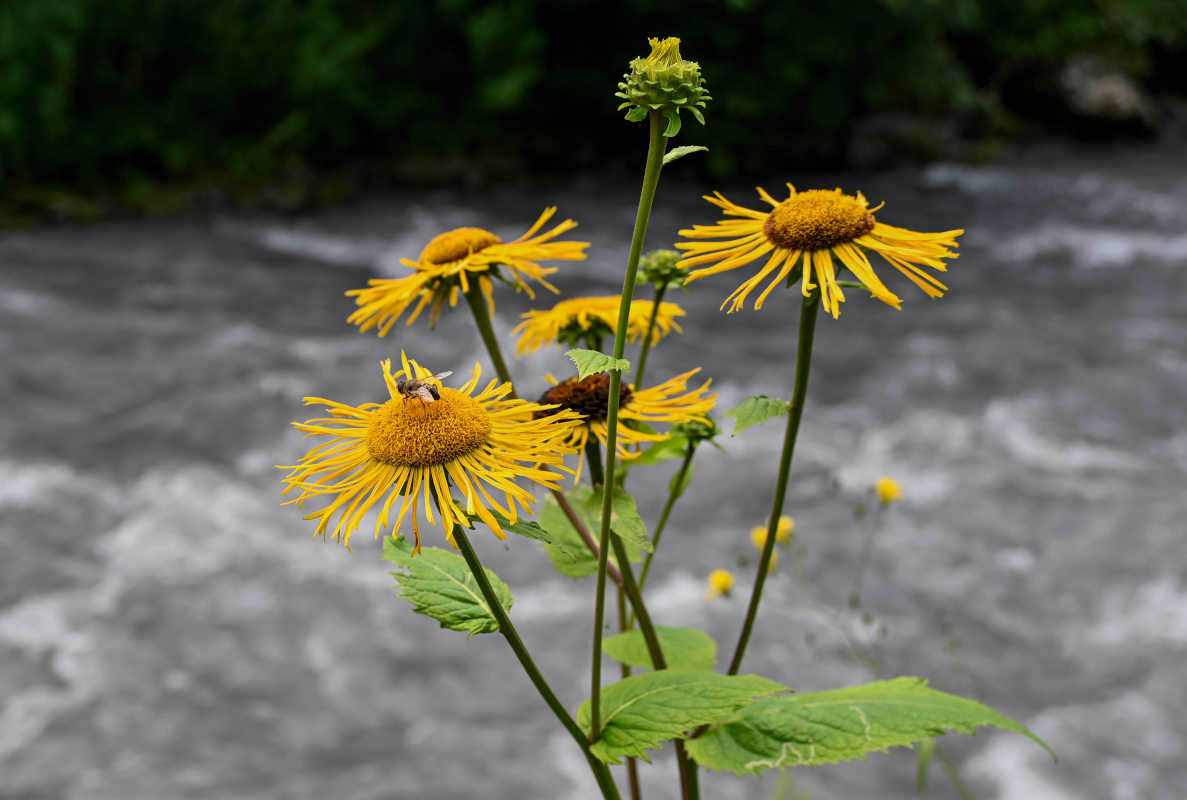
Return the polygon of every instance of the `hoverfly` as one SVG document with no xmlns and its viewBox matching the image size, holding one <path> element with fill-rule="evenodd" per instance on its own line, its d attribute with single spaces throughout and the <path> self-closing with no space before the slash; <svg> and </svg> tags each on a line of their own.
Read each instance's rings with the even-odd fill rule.
<svg viewBox="0 0 1187 800">
<path fill-rule="evenodd" d="M 397 381 L 396 390 L 407 400 L 415 397 L 425 404 L 440 400 L 440 394 L 438 388 L 430 382 L 437 381 L 451 375 L 453 371 L 445 371 L 420 379 L 405 380 Z"/>
</svg>

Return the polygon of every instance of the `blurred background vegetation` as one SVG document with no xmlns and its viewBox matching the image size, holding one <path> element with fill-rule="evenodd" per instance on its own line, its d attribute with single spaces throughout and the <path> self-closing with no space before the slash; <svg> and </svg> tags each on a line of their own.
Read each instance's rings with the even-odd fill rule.
<svg viewBox="0 0 1187 800">
<path fill-rule="evenodd" d="M 87 214 L 85 197 L 108 197 L 124 208 L 174 202 L 187 207 L 206 192 L 233 200 L 265 197 L 268 187 L 298 187 L 294 203 L 331 201 L 345 191 L 373 183 L 612 169 L 639 152 L 640 127 L 622 120 L 613 94 L 630 58 L 648 53 L 647 36 L 680 36 L 685 57 L 700 62 L 711 94 L 707 128 L 688 124 L 680 142 L 706 144 L 714 153 L 697 166 L 719 180 L 792 165 L 895 161 L 907 158 L 992 156 L 994 141 L 1034 132 L 1083 132 L 1081 115 L 1058 99 L 1062 77 L 1077 58 L 1120 74 L 1152 97 L 1187 95 L 1187 9 L 1181 0 L 870 0 L 838 4 L 803 0 L 351 0 L 10 0 L 0 3 L 0 186 L 8 208 Z M 1138 129 L 1156 128 L 1143 110 Z"/>
</svg>

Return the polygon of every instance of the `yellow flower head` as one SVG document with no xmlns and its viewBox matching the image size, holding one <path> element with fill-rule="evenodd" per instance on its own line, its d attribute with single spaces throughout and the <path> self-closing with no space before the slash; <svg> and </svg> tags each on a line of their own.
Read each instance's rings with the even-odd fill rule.
<svg viewBox="0 0 1187 800">
<path fill-rule="evenodd" d="M 393 375 L 389 359 L 381 362 L 389 400 L 355 407 L 316 397 L 305 397 L 305 405 L 324 405 L 330 416 L 293 424 L 307 436 L 328 437 L 287 470 L 285 495 L 296 489 L 298 495 L 287 502 L 301 506 L 314 497 L 325 496 L 330 504 L 304 518 L 319 520 L 314 536 L 330 536 L 347 544 L 369 509 L 379 504 L 376 536 L 385 528 L 398 498 L 402 498 L 392 531 L 395 536 L 410 511 L 416 552 L 421 548 L 417 507 L 422 495 L 426 520 L 435 525 L 433 507 L 435 498 L 449 542 L 455 522 L 469 526 L 469 518 L 475 514 L 501 538 L 507 538 L 491 509 L 513 523 L 517 520 L 516 502 L 530 515 L 533 497 L 514 480 L 520 477 L 553 489 L 561 477 L 545 468 L 551 465 L 562 467 L 563 457 L 576 451 L 567 441 L 582 419 L 571 411 L 551 410 L 547 416 L 536 416 L 540 405 L 510 398 L 511 384 L 492 381 L 476 394 L 482 368 L 476 364 L 469 381 L 460 388 L 439 387 L 439 399 L 427 402 L 400 392 L 400 378 L 425 380 L 431 373 L 402 354 L 402 369 Z M 502 493 L 504 505 L 491 495 Z"/>
<path fill-rule="evenodd" d="M 721 595 L 729 595 L 731 590 L 735 583 L 735 577 L 730 571 L 723 569 L 718 569 L 712 571 L 708 577 L 708 589 L 705 594 L 705 600 L 711 600 Z"/>
<path fill-rule="evenodd" d="M 621 424 L 623 420 L 632 420 L 649 425 L 655 423 L 681 423 L 707 420 L 706 414 L 713 408 L 717 395 L 706 393 L 712 381 L 706 381 L 700 388 L 688 391 L 687 381 L 701 369 L 697 368 L 648 389 L 638 391 L 624 383 L 620 388 L 616 451 L 621 459 L 639 458 L 641 451 L 628 449 L 637 444 L 664 441 L 670 437 L 669 433 L 650 432 Z M 575 377 L 556 384 L 539 398 L 538 403 L 547 406 L 552 405 L 579 413 L 585 424 L 570 430 L 566 442 L 581 454 L 576 477 L 580 478 L 585 449 L 592 433 L 605 448 L 607 441 L 607 423 L 610 377 L 607 373 L 597 373 L 581 380 Z M 546 408 L 535 413 L 542 416 L 558 412 Z"/>
<path fill-rule="evenodd" d="M 516 345 L 516 356 L 522 356 L 554 343 L 585 346 L 589 336 L 599 340 L 614 334 L 620 310 L 621 296 L 583 297 L 561 301 L 547 311 L 530 311 L 522 315 L 524 320 L 511 333 L 520 337 Z M 627 333 L 630 342 L 639 342 L 646 336 L 654 307 L 653 301 L 637 300 L 630 303 Z M 677 304 L 661 301 L 650 340 L 653 345 L 673 330 L 683 332 L 674 318 L 686 314 Z"/>
<path fill-rule="evenodd" d="M 943 259 L 958 257 L 952 249 L 963 229 L 936 233 L 920 233 L 879 223 L 867 203 L 860 191 L 855 197 L 836 191 L 814 190 L 799 192 L 789 183 L 790 197 L 779 203 L 760 187 L 758 195 L 774 209 L 768 212 L 751 210 L 732 203 L 719 193 L 704 198 L 734 218 L 680 232 L 682 236 L 695 240 L 725 240 L 680 242 L 674 246 L 687 252 L 680 265 L 686 267 L 714 264 L 691 272 L 689 281 L 742 267 L 769 255 L 764 265 L 724 300 L 731 313 L 743 307 L 747 297 L 764 282 L 770 280 L 753 305 L 760 310 L 767 296 L 790 275 L 795 279 L 802 274 L 802 290 L 805 297 L 819 287 L 824 309 L 836 319 L 845 296 L 837 281 L 837 260 L 877 298 L 898 309 L 902 300 L 883 285 L 872 267 L 866 251 L 877 252 L 930 297 L 941 297 L 947 287 L 922 268 L 947 271 Z"/>
<path fill-rule="evenodd" d="M 776 531 L 776 543 L 781 544 L 786 544 L 790 542 L 795 529 L 795 524 L 792 517 L 784 515 L 780 517 Z M 767 536 L 767 526 L 756 526 L 751 529 L 751 539 L 756 549 L 760 550 L 764 547 Z"/>
<path fill-rule="evenodd" d="M 587 242 L 552 242 L 556 237 L 576 227 L 577 222 L 566 220 L 545 233 L 536 233 L 556 212 L 555 206 L 544 211 L 531 229 L 514 241 L 505 243 L 496 235 L 481 228 L 465 227 L 442 233 L 430 241 L 417 260 L 401 259 L 401 263 L 415 271 L 411 274 L 397 279 L 371 279 L 367 288 L 351 290 L 345 294 L 355 297 L 358 308 L 347 320 L 364 331 L 377 327 L 379 336 L 385 336 L 400 316 L 415 303 L 415 308 L 406 321 L 410 325 L 431 301 L 430 326 L 434 326 L 447 299 L 451 308 L 456 305 L 459 292 L 469 292 L 471 280 L 476 280 L 490 309 L 494 309 L 492 279 L 499 279 L 536 298 L 528 280 L 537 282 L 556 294 L 558 290 L 544 278 L 558 270 L 539 266 L 538 260 L 584 260 Z"/>
<path fill-rule="evenodd" d="M 900 484 L 891 478 L 883 476 L 877 479 L 874 486 L 876 495 L 881 503 L 886 504 L 892 503 L 900 499 L 902 492 Z"/>
</svg>

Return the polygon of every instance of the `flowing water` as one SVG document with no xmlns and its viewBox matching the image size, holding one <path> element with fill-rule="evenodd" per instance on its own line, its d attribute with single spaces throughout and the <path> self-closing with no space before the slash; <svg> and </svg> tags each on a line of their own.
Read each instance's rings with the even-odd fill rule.
<svg viewBox="0 0 1187 800">
<path fill-rule="evenodd" d="M 396 275 L 436 231 L 474 224 L 514 238 L 550 203 L 582 223 L 577 233 L 595 244 L 586 263 L 561 263 L 555 279 L 567 295 L 618 293 L 638 187 L 592 179 L 541 189 L 386 195 L 296 220 L 233 216 L 204 223 L 136 221 L 0 235 L 0 798 L 9 799 L 594 798 L 585 762 L 526 681 L 501 637 L 446 632 L 397 598 L 377 544 L 360 533 L 354 551 L 310 539 L 313 526 L 280 502 L 280 471 L 305 451 L 288 422 L 314 415 L 299 402 L 306 394 L 355 403 L 382 399 L 379 361 L 404 349 L 430 367 L 462 375 L 485 354 L 463 307 L 430 332 L 422 320 L 381 340 L 346 327 L 347 291 L 375 275 Z M 900 312 L 851 291 L 840 321 L 823 318 L 787 509 L 797 520 L 796 547 L 783 553 L 745 667 L 805 691 L 863 682 L 878 674 L 927 676 L 937 688 L 974 696 L 1030 726 L 1059 752 L 1060 764 L 1022 736 L 991 731 L 939 740 L 945 753 L 982 800 L 1180 800 L 1187 795 L 1187 334 L 1187 145 L 1180 142 L 1093 149 L 1040 148 L 986 168 L 950 164 L 868 175 L 791 176 L 802 187 L 862 189 L 888 223 L 923 230 L 966 228 L 944 300 L 931 302 L 894 274 L 886 280 L 906 301 Z M 657 621 L 710 629 L 728 660 L 745 599 L 703 601 L 705 574 L 732 565 L 747 584 L 754 559 L 747 531 L 766 517 L 783 426 L 772 420 L 699 455 L 693 489 L 676 511 L 648 591 Z M 721 315 L 716 306 L 740 279 L 734 274 L 709 279 L 671 298 L 686 307 L 685 334 L 664 340 L 647 371 L 656 380 L 701 365 L 728 409 L 751 394 L 789 395 L 798 294 L 777 293 L 763 311 Z M 587 693 L 590 583 L 559 578 L 534 542 L 475 536 L 482 557 L 513 587 L 515 621 L 561 698 L 573 709 Z M 900 750 L 862 762 L 751 779 L 705 774 L 704 798 L 913 798 L 915 758 Z M 659 193 L 648 247 L 669 246 L 677 228 L 718 218 L 674 167 Z M 655 520 L 675 461 L 630 478 L 646 519 Z M 903 484 L 903 501 L 857 522 L 853 512 L 884 473 Z M 557 349 L 515 363 L 521 394 L 533 395 L 545 371 L 566 371 Z M 644 771 L 648 798 L 674 798 L 674 766 L 667 751 Z M 526 297 L 499 293 L 496 326 L 505 334 L 530 305 Z M 860 591 L 864 616 L 847 602 L 864 535 L 874 542 Z M 929 797 L 956 797 L 951 782 L 935 767 Z M 749 186 L 722 187 L 733 200 L 758 202 Z"/>
</svg>

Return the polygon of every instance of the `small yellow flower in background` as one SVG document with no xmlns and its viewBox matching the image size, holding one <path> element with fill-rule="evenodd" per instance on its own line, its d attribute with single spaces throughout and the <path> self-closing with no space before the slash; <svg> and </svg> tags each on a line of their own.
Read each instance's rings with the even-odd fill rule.
<svg viewBox="0 0 1187 800">
<path fill-rule="evenodd" d="M 710 263 L 715 265 L 691 272 L 688 281 L 740 268 L 770 254 L 765 264 L 727 297 L 721 308 L 730 306 L 728 314 L 742 308 L 749 294 L 770 278 L 768 285 L 755 301 L 754 308 L 760 310 L 768 295 L 798 267 L 802 269 L 802 291 L 805 297 L 819 286 L 823 308 L 836 319 L 845 296 L 837 281 L 835 258 L 878 299 L 898 309 L 902 301 L 883 284 L 875 272 L 865 251 L 877 252 L 930 297 L 941 297 L 947 287 L 921 267 L 947 271 L 942 259 L 958 257 L 951 249 L 963 229 L 936 233 L 920 233 L 877 222 L 862 193 L 852 196 L 836 191 L 814 190 L 799 192 L 789 183 L 789 198 L 779 203 L 760 187 L 756 191 L 774 209 L 768 213 L 738 206 L 719 193 L 704 198 L 723 209 L 726 215 L 742 219 L 723 220 L 712 226 L 698 225 L 679 234 L 693 240 L 726 239 L 712 242 L 679 242 L 674 246 L 687 252 L 680 265 L 688 268 Z"/>
<path fill-rule="evenodd" d="M 533 496 L 514 481 L 519 477 L 554 490 L 561 476 L 542 467 L 563 467 L 563 457 L 576 451 L 566 441 L 583 420 L 571 411 L 553 410 L 546 416 L 535 417 L 540 405 L 508 398 L 512 385 L 493 381 L 476 394 L 482 368 L 476 364 L 469 381 L 460 388 L 440 387 L 438 400 L 428 402 L 404 396 L 396 387 L 401 376 L 423 380 L 432 374 L 402 354 L 402 369 L 393 375 L 389 359 L 381 363 L 389 398 L 385 403 L 368 403 L 355 407 L 316 397 L 305 397 L 305 405 L 324 405 L 330 416 L 293 424 L 307 436 L 330 437 L 307 453 L 296 465 L 279 467 L 289 470 L 284 494 L 297 489 L 298 495 L 287 502 L 302 507 L 307 500 L 324 495 L 330 504 L 304 518 L 319 520 L 314 536 L 330 536 L 347 544 L 368 510 L 382 501 L 375 534 L 386 527 L 397 498 L 403 498 L 392 531 L 396 534 L 411 511 L 416 553 L 421 549 L 417 507 L 422 495 L 426 519 L 434 525 L 434 496 L 451 545 L 454 522 L 469 525 L 469 515 L 477 515 L 500 538 L 507 538 L 490 509 L 514 523 L 517 519 L 516 502 L 530 515 Z M 496 501 L 488 489 L 504 495 L 505 506 Z M 464 509 L 452 495 L 453 488 L 462 494 Z"/>
<path fill-rule="evenodd" d="M 902 490 L 900 484 L 891 478 L 883 476 L 877 479 L 874 486 L 876 495 L 881 503 L 885 504 L 889 504 L 899 500 L 902 494 Z"/>
<path fill-rule="evenodd" d="M 669 433 L 648 432 L 620 424 L 626 419 L 644 423 L 669 423 L 708 422 L 707 414 L 714 407 L 717 394 L 706 394 L 712 380 L 707 381 L 698 389 L 688 390 L 687 381 L 701 369 L 697 368 L 640 392 L 624 383 L 620 389 L 616 450 L 621 459 L 639 458 L 641 451 L 628 449 L 640 443 L 664 441 L 670 437 Z M 570 430 L 566 442 L 581 454 L 577 474 L 579 480 L 584 460 L 584 451 L 592 433 L 605 448 L 607 441 L 607 423 L 610 377 L 608 373 L 598 373 L 581 380 L 575 377 L 556 384 L 539 398 L 538 404 L 575 411 L 582 416 L 584 424 Z M 536 412 L 540 417 L 557 412 L 547 408 Z"/>
<path fill-rule="evenodd" d="M 510 332 L 520 337 L 516 345 L 516 356 L 522 356 L 554 343 L 584 346 L 586 334 L 599 339 L 614 335 L 621 304 L 621 296 L 581 297 L 562 301 L 546 311 L 530 311 L 522 315 L 524 321 Z M 653 301 L 635 300 L 630 305 L 627 333 L 629 342 L 640 342 L 646 334 L 654 306 Z M 686 314 L 676 303 L 660 302 L 651 341 L 653 345 L 673 330 L 683 332 L 675 318 Z"/>
<path fill-rule="evenodd" d="M 792 517 L 785 515 L 780 517 L 776 532 L 776 543 L 781 544 L 789 544 L 795 529 L 795 523 Z M 761 550 L 766 542 L 767 526 L 757 526 L 751 529 L 751 539 L 756 549 Z"/>
<path fill-rule="evenodd" d="M 730 571 L 723 569 L 718 569 L 711 572 L 708 578 L 708 589 L 704 596 L 706 600 L 711 600 L 721 595 L 729 595 L 731 590 L 735 583 L 735 577 Z"/>
<path fill-rule="evenodd" d="M 435 325 L 444 303 L 455 306 L 460 292 L 469 292 L 471 280 L 475 279 L 493 312 L 493 279 L 499 279 L 536 298 L 528 281 L 535 281 L 556 294 L 558 290 L 544 278 L 558 270 L 539 266 L 538 260 L 584 260 L 588 242 L 554 242 L 550 240 L 578 226 L 573 220 L 566 220 L 545 233 L 536 234 L 557 210 L 552 206 L 543 212 L 531 229 L 514 241 L 505 243 L 496 235 L 481 228 L 465 227 L 442 233 L 429 242 L 418 260 L 401 259 L 401 263 L 414 270 L 413 274 L 395 279 L 371 279 L 367 288 L 351 290 L 345 294 L 355 297 L 358 308 L 347 320 L 364 331 L 377 327 L 379 336 L 385 336 L 400 316 L 415 304 L 406 324 L 411 324 L 431 302 L 430 326 Z"/>
</svg>

